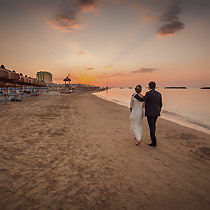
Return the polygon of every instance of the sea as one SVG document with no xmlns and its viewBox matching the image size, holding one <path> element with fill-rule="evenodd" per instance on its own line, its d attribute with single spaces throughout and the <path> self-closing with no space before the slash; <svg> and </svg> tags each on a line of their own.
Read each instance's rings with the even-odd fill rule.
<svg viewBox="0 0 210 210">
<path fill-rule="evenodd" d="M 179 124 L 185 126 L 204 132 L 210 134 L 210 89 L 200 89 L 196 88 L 180 89 L 168 89 L 161 88 L 157 89 L 162 95 L 163 101 L 163 105 L 161 114 L 161 118 L 166 119 Z M 129 108 L 130 106 L 130 100 L 132 95 L 135 91 L 134 88 L 112 88 L 101 92 L 93 93 L 95 95 L 103 99 L 125 106 Z M 144 95 L 148 89 L 144 88 L 142 94 Z"/>
</svg>

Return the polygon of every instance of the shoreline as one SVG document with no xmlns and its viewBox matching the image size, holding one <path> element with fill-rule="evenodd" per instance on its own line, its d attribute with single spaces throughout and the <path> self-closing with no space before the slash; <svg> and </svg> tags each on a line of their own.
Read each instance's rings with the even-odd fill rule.
<svg viewBox="0 0 210 210">
<path fill-rule="evenodd" d="M 125 107 L 102 99 L 89 93 L 79 93 L 67 95 L 62 95 L 58 93 L 51 92 L 35 98 L 28 98 L 20 103 L 0 104 L 0 122 L 1 126 L 0 149 L 0 205 L 4 210 L 21 209 L 84 209 L 88 210 L 109 209 L 124 209 L 133 210 L 137 209 L 148 210 L 174 210 L 178 209 L 207 210 L 210 204 L 210 186 L 209 182 L 210 172 L 209 166 L 210 162 L 210 135 L 177 124 L 160 118 L 157 123 L 157 138 L 158 146 L 154 149 L 147 145 L 150 141 L 149 132 L 146 120 L 143 121 L 143 132 L 141 145 L 136 147 L 134 135 L 130 131 L 129 110 Z"/>
<path fill-rule="evenodd" d="M 170 117 L 171 116 L 167 116 L 167 114 L 161 113 L 161 117 L 160 115 L 159 119 L 163 119 L 167 120 L 171 122 L 173 122 L 179 125 L 187 127 L 207 134 L 210 135 L 210 131 L 209 129 L 204 127 L 200 125 L 195 123 L 182 120 Z M 122 102 L 117 100 L 109 99 L 100 95 L 98 95 L 94 93 L 92 94 L 104 100 L 112 102 L 117 104 L 123 106 L 127 107 L 129 110 L 129 106 L 128 108 L 127 104 L 123 104 Z M 163 109 L 162 111 L 164 111 Z"/>
<path fill-rule="evenodd" d="M 171 122 L 173 122 L 177 124 L 185 127 L 190 128 L 203 133 L 210 135 L 210 130 L 199 125 L 193 124 L 195 123 L 181 121 L 181 120 L 171 118 L 167 116 L 162 115 L 160 118 L 167 120 Z"/>
</svg>

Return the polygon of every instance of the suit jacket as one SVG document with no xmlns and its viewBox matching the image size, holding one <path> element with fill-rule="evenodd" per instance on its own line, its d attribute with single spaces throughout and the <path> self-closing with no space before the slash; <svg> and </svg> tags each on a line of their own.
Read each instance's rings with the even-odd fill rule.
<svg viewBox="0 0 210 210">
<path fill-rule="evenodd" d="M 149 90 L 143 98 L 136 94 L 134 97 L 138 100 L 143 102 L 144 100 L 145 102 L 145 116 L 152 117 L 160 116 L 160 114 L 162 106 L 162 97 L 160 93 L 158 91 L 154 90 Z"/>
</svg>

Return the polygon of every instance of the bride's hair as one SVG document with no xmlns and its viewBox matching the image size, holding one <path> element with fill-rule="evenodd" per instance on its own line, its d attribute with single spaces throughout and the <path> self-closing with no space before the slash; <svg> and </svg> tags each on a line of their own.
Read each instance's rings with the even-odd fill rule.
<svg viewBox="0 0 210 210">
<path fill-rule="evenodd" d="M 135 88 L 136 93 L 141 93 L 142 89 L 142 86 L 141 85 L 137 85 Z"/>
</svg>

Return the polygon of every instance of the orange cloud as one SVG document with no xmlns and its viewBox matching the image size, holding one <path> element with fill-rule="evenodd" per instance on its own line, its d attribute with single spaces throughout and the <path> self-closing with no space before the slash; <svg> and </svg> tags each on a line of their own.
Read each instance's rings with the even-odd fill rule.
<svg viewBox="0 0 210 210">
<path fill-rule="evenodd" d="M 83 51 L 80 51 L 76 54 L 81 55 L 83 55 L 87 54 L 87 53 Z"/>
<path fill-rule="evenodd" d="M 86 13 L 97 13 L 98 11 L 97 5 L 95 0 L 77 0 L 77 2 L 81 10 L 81 12 Z"/>
<path fill-rule="evenodd" d="M 94 70 L 96 68 L 91 67 L 86 69 L 84 70 Z"/>
<path fill-rule="evenodd" d="M 150 73 L 155 71 L 158 69 L 152 68 L 148 68 L 142 67 L 144 68 L 141 68 L 137 70 L 130 72 L 133 73 Z"/>
<path fill-rule="evenodd" d="M 98 13 L 99 10 L 94 6 L 93 5 L 91 6 L 85 6 L 87 7 L 82 6 L 81 8 L 81 12 L 86 13 Z"/>
<path fill-rule="evenodd" d="M 52 21 L 48 21 L 48 24 L 51 24 L 53 27 L 54 28 L 61 31 L 74 32 L 75 30 L 79 30 L 82 29 L 82 25 L 81 25 L 78 23 L 77 23 L 75 18 L 68 18 L 60 16 L 58 17 L 54 20 Z"/>
</svg>

